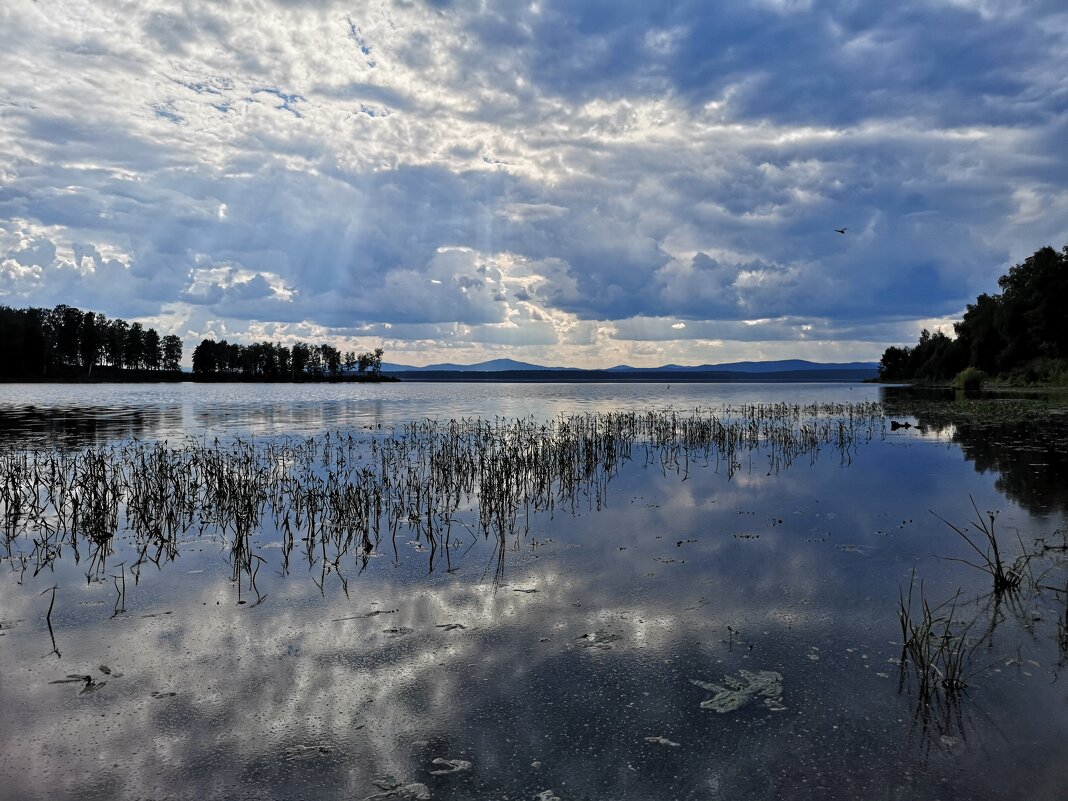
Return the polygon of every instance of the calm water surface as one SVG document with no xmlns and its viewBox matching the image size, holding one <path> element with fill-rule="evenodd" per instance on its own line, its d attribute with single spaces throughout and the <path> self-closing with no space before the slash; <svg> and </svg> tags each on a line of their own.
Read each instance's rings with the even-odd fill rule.
<svg viewBox="0 0 1068 801">
<path fill-rule="evenodd" d="M 302 487 L 340 468 L 320 453 L 359 455 L 350 468 L 377 469 L 383 452 L 413 421 L 551 419 L 654 409 L 729 417 L 746 404 L 825 404 L 799 418 L 847 420 L 858 404 L 883 404 L 845 445 L 830 439 L 787 456 L 768 441 L 724 454 L 660 448 L 646 441 L 612 452 L 612 465 L 573 476 L 554 488 L 552 508 L 526 508 L 499 525 L 503 540 L 479 528 L 479 493 L 458 503 L 450 529 L 411 498 L 411 512 L 365 541 L 342 532 L 304 539 L 296 516 L 290 529 L 264 514 L 251 532 L 200 509 L 166 548 L 145 551 L 152 519 L 131 520 L 121 505 L 114 537 L 96 543 L 82 530 L 71 536 L 13 522 L 8 501 L 0 594 L 0 798 L 674 799 L 1062 799 L 1068 782 L 1068 685 L 1064 681 L 1067 572 L 1062 548 L 1068 507 L 1068 405 L 1055 398 L 930 399 L 868 385 L 398 384 L 367 386 L 191 385 L 0 386 L 0 446 L 9 479 L 17 456 L 33 448 L 88 469 L 85 454 L 104 454 L 117 463 L 150 453 L 237 448 L 272 456 L 319 447 Z M 954 598 L 968 650 L 966 690 L 922 701 L 912 672 L 902 671 L 898 600 L 914 573 L 931 605 Z M 995 528 L 1010 558 L 1031 552 L 1024 590 L 996 597 L 967 544 L 938 515 L 963 527 L 975 516 L 969 495 L 981 510 L 999 510 Z M 720 693 L 714 684 L 744 704 L 730 712 L 701 707 Z M 278 458 L 258 474 L 295 470 Z"/>
</svg>

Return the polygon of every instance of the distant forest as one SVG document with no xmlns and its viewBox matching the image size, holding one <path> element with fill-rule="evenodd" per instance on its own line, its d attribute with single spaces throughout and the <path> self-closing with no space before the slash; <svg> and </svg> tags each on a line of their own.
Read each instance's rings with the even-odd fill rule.
<svg viewBox="0 0 1068 801">
<path fill-rule="evenodd" d="M 205 339 L 193 350 L 192 363 L 194 376 L 203 379 L 286 381 L 319 380 L 350 375 L 355 370 L 361 376 L 373 379 L 380 378 L 383 349 L 379 348 L 366 353 L 342 352 L 328 344 L 312 345 L 298 341 L 291 348 L 267 341 L 246 345 Z"/>
<path fill-rule="evenodd" d="M 160 336 L 156 330 L 120 319 L 109 319 L 104 315 L 61 304 L 52 309 L 38 308 L 16 309 L 0 305 L 0 378 L 10 380 L 35 380 L 90 379 L 104 377 L 162 375 L 162 371 L 176 372 L 180 369 L 183 347 L 180 338 L 174 335 Z"/>
<path fill-rule="evenodd" d="M 988 376 L 1010 383 L 1068 383 L 1068 245 L 1059 252 L 1051 247 L 1043 247 L 999 279 L 1000 294 L 982 294 L 967 309 L 962 320 L 954 324 L 955 339 L 943 333 L 923 330 L 915 347 L 887 347 L 880 362 L 880 379 L 886 381 L 952 382 L 960 386 L 975 386 Z"/>
</svg>

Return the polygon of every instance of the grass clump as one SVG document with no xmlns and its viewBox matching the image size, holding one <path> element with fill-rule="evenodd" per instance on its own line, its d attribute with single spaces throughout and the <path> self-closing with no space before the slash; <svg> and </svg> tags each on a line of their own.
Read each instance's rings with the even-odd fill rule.
<svg viewBox="0 0 1068 801">
<path fill-rule="evenodd" d="M 966 391 L 977 391 L 981 389 L 987 378 L 986 374 L 981 370 L 975 367 L 967 367 L 956 375 L 952 381 L 953 388 Z"/>
<path fill-rule="evenodd" d="M 967 635 L 972 623 L 962 623 L 957 616 L 957 600 L 960 596 L 960 591 L 947 601 L 932 607 L 926 598 L 922 581 L 915 599 L 915 575 L 913 571 L 907 594 L 899 590 L 898 615 L 902 633 L 901 669 L 903 674 L 911 663 L 918 682 L 918 692 L 922 701 L 929 701 L 939 690 L 951 697 L 967 688 L 966 673 L 975 645 L 967 646 Z"/>
<path fill-rule="evenodd" d="M 995 532 L 995 522 L 998 515 L 997 511 L 986 511 L 986 518 L 979 510 L 973 498 L 969 495 L 976 518 L 971 522 L 980 536 L 969 536 L 966 530 L 946 520 L 932 511 L 932 514 L 951 528 L 977 553 L 981 561 L 974 562 L 963 559 L 955 559 L 985 572 L 992 577 L 994 593 L 1012 592 L 1020 588 L 1030 556 L 1022 554 L 1009 564 L 1003 554 Z M 1024 547 L 1021 541 L 1021 552 Z"/>
</svg>

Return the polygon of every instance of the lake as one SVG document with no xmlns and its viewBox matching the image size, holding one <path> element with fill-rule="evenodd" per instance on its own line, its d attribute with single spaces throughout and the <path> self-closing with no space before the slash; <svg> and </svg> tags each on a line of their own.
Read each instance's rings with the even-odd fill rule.
<svg viewBox="0 0 1068 801">
<path fill-rule="evenodd" d="M 0 512 L 5 534 L 0 592 L 0 798 L 499 799 L 1062 799 L 1068 782 L 1068 683 L 1068 398 L 1034 394 L 957 396 L 866 384 L 404 384 L 368 385 L 0 385 Z"/>
</svg>

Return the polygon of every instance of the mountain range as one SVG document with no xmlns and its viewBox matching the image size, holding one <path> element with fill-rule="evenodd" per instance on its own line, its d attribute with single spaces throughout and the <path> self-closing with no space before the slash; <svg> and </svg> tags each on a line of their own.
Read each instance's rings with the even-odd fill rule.
<svg viewBox="0 0 1068 801">
<path fill-rule="evenodd" d="M 382 363 L 382 373 L 449 372 L 469 372 L 552 371 L 630 373 L 656 373 L 679 372 L 694 373 L 709 372 L 748 373 L 793 373 L 809 371 L 846 371 L 875 373 L 878 369 L 878 362 L 820 363 L 797 359 L 764 361 L 746 361 L 716 364 L 705 364 L 692 366 L 672 364 L 655 367 L 634 367 L 627 365 L 619 365 L 602 370 L 593 371 L 571 367 L 550 367 L 508 359 L 496 359 L 473 364 L 438 363 L 420 367 L 391 363 Z"/>
</svg>

